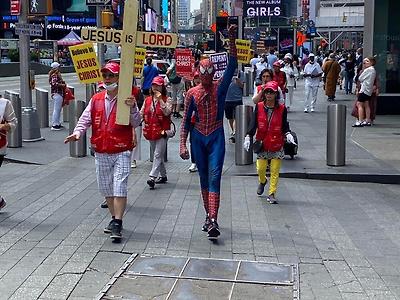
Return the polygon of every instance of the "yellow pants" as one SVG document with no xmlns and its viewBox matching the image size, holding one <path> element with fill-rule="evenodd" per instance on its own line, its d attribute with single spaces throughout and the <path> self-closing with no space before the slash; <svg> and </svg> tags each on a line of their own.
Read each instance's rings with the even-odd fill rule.
<svg viewBox="0 0 400 300">
<path fill-rule="evenodd" d="M 269 191 L 268 195 L 274 194 L 275 195 L 276 193 L 279 180 L 279 175 L 281 164 L 281 160 L 279 159 L 271 159 L 270 168 L 270 180 Z M 266 183 L 267 180 L 266 175 L 266 171 L 268 163 L 268 160 L 264 159 L 257 159 L 256 164 L 258 174 L 259 182 L 262 183 Z"/>
</svg>

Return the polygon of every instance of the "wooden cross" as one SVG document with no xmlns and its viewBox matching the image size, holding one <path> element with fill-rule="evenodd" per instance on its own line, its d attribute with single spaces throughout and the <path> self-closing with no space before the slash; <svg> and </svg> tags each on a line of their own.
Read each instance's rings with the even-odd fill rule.
<svg viewBox="0 0 400 300">
<path fill-rule="evenodd" d="M 126 0 L 124 8 L 123 25 L 123 30 L 105 29 L 82 29 L 81 33 L 81 37 L 84 41 L 88 41 L 100 43 L 112 43 L 121 45 L 121 52 L 120 69 L 118 89 L 117 112 L 117 116 L 116 123 L 120 125 L 129 125 L 130 107 L 125 104 L 125 99 L 131 96 L 132 84 L 134 73 L 134 58 L 136 46 L 148 47 L 171 48 L 176 48 L 178 39 L 176 34 L 167 33 L 145 32 L 137 32 L 138 15 L 139 7 L 137 0 Z"/>
</svg>

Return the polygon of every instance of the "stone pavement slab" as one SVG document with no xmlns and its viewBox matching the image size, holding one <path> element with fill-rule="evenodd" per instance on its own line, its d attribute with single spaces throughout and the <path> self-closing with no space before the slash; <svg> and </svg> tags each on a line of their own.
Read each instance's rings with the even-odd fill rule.
<svg viewBox="0 0 400 300">
<path fill-rule="evenodd" d="M 129 182 L 129 202 L 124 220 L 124 238 L 121 244 L 113 244 L 101 230 L 109 221 L 107 211 L 98 207 L 102 200 L 97 190 L 93 159 L 88 157 L 80 159 L 65 158 L 46 165 L 25 165 L 9 163 L 0 168 L 0 190 L 9 203 L 0 213 L 0 299 L 23 298 L 31 287 L 33 299 L 67 299 L 91 299 L 100 291 L 131 254 L 138 254 L 245 260 L 299 265 L 301 299 L 356 299 L 395 298 L 400 296 L 397 281 L 400 276 L 400 217 L 399 186 L 387 184 L 334 182 L 281 178 L 278 195 L 279 205 L 268 205 L 263 197 L 256 197 L 257 180 L 253 177 L 224 175 L 222 181 L 222 195 L 219 222 L 223 233 L 217 244 L 210 243 L 200 229 L 205 217 L 199 193 L 198 175 L 184 172 L 186 163 L 167 162 L 167 169 L 172 165 L 172 171 L 168 173 L 169 183 L 158 187 L 153 191 L 147 189 L 146 182 L 150 162 L 143 162 L 134 170 Z"/>
</svg>

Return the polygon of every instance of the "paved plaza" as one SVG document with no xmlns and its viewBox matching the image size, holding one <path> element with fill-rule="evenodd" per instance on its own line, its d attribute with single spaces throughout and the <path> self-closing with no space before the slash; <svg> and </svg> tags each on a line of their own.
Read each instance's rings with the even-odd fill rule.
<svg viewBox="0 0 400 300">
<path fill-rule="evenodd" d="M 299 154 L 294 160 L 284 159 L 277 198 L 279 205 L 268 205 L 264 197 L 257 197 L 256 190 L 258 184 L 254 164 L 249 166 L 236 166 L 234 160 L 234 145 L 228 143 L 221 188 L 221 205 L 219 217 L 221 236 L 217 243 L 211 243 L 201 229 L 204 213 L 199 191 L 198 174 L 188 172 L 189 163 L 181 160 L 178 155 L 178 137 L 169 140 L 167 169 L 169 182 L 150 191 L 145 183 L 152 164 L 148 160 L 148 142 L 142 141 L 142 159 L 129 179 L 128 206 L 124 220 L 123 241 L 115 245 L 103 231 L 109 220 L 108 212 L 100 207 L 102 199 L 97 189 L 93 157 L 73 158 L 69 157 L 69 147 L 62 143 L 67 131 L 54 132 L 45 127 L 41 131 L 45 141 L 23 144 L 22 148 L 10 149 L 6 163 L 0 170 L 0 193 L 7 201 L 7 205 L 0 213 L 0 299 L 93 299 L 114 292 L 118 286 L 110 285 L 116 277 L 126 279 L 130 276 L 120 276 L 129 262 L 142 257 L 157 257 L 168 261 L 213 259 L 231 264 L 258 262 L 264 264 L 293 266 L 297 271 L 299 299 L 400 299 L 400 139 L 399 116 L 378 116 L 375 125 L 370 128 L 353 128 L 349 108 L 347 114 L 346 167 L 327 167 L 326 162 L 326 101 L 321 88 L 316 113 L 303 114 L 303 81 L 295 93 L 295 104 L 288 116 L 292 130 L 297 133 L 299 140 Z M 252 286 L 239 281 L 243 286 L 226 294 L 221 286 L 236 283 L 234 279 L 210 283 L 215 288 L 206 290 L 197 282 L 196 286 L 203 291 L 200 295 L 191 293 L 187 285 L 179 286 L 183 294 L 169 293 L 154 299 L 232 299 L 295 299 L 296 293 L 276 293 L 269 298 Z M 18 89 L 16 78 L 0 79 L 0 93 L 7 89 Z M 84 88 L 78 85 L 74 75 L 66 75 L 67 82 L 75 86 L 78 99 L 84 99 Z M 351 107 L 353 99 L 338 90 L 337 102 Z M 47 78 L 38 76 L 37 85 L 48 89 Z M 203 278 L 200 267 L 194 267 L 197 276 Z M 169 279 L 179 279 L 177 275 L 169 275 Z M 150 299 L 145 292 L 140 299 Z M 192 274 L 183 280 L 194 280 Z"/>
</svg>

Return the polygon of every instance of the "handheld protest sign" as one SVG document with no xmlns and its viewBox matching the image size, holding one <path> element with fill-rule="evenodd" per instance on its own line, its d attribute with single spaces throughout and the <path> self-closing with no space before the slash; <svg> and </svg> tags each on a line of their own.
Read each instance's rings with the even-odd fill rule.
<svg viewBox="0 0 400 300">
<path fill-rule="evenodd" d="M 248 64 L 250 59 L 251 53 L 251 41 L 248 40 L 236 39 L 237 57 L 238 63 Z"/>
<path fill-rule="evenodd" d="M 94 48 L 92 43 L 85 43 L 74 46 L 70 46 L 69 49 L 74 66 L 77 75 L 80 82 L 84 84 L 96 83 L 102 80 L 100 68 Z"/>
</svg>

